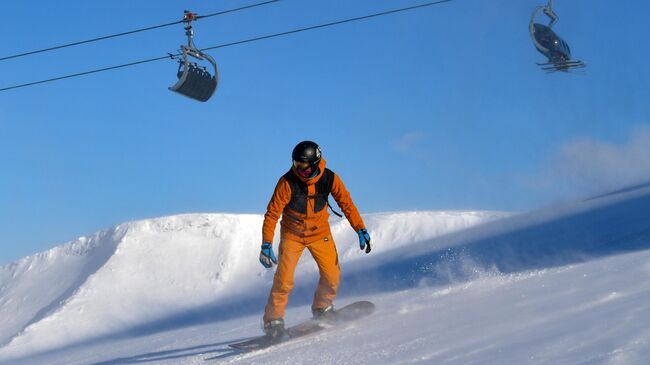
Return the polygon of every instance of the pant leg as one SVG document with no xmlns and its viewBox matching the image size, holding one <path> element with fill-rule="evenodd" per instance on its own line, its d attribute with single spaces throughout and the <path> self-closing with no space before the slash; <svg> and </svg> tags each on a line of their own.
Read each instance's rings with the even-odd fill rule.
<svg viewBox="0 0 650 365">
<path fill-rule="evenodd" d="M 266 321 L 283 318 L 285 314 L 285 308 L 288 302 L 288 298 L 294 284 L 294 272 L 299 259 L 305 247 L 304 243 L 286 239 L 282 239 L 279 246 L 278 264 L 276 270 L 272 287 L 268 299 L 263 320 Z"/>
<path fill-rule="evenodd" d="M 329 235 L 320 240 L 310 243 L 306 246 L 310 251 L 319 268 L 320 278 L 313 300 L 312 309 L 322 309 L 332 305 L 333 301 L 336 296 L 337 290 L 339 285 L 340 271 L 337 252 L 334 240 Z"/>
</svg>

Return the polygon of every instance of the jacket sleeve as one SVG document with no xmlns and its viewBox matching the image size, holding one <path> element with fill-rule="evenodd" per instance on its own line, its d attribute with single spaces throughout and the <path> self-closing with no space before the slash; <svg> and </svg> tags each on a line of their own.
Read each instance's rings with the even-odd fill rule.
<svg viewBox="0 0 650 365">
<path fill-rule="evenodd" d="M 285 207 L 289 202 L 291 198 L 291 189 L 287 181 L 282 177 L 278 182 L 270 201 L 269 201 L 265 215 L 262 230 L 262 242 L 266 242 L 273 243 L 274 234 L 277 223 Z"/>
<path fill-rule="evenodd" d="M 353 202 L 349 193 L 342 181 L 337 174 L 334 174 L 334 178 L 331 193 L 338 205 L 342 210 L 354 230 L 357 231 L 366 227 L 357 209 L 357 208 Z"/>
</svg>

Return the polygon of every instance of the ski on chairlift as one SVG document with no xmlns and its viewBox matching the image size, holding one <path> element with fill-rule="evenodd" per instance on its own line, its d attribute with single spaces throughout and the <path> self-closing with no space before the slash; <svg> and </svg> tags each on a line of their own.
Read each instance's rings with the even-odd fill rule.
<svg viewBox="0 0 650 365">
<path fill-rule="evenodd" d="M 209 55 L 202 52 L 194 45 L 193 34 L 192 21 L 196 19 L 196 14 L 186 10 L 183 17 L 183 21 L 185 24 L 185 33 L 187 37 L 187 45 L 181 45 L 181 58 L 178 60 L 179 64 L 177 75 L 178 81 L 168 89 L 193 99 L 203 102 L 207 101 L 213 94 L 216 89 L 218 81 L 218 72 L 215 60 Z M 199 64 L 202 61 L 207 61 L 211 67 L 210 70 L 206 67 Z M 170 55 L 173 59 L 175 57 Z"/>
<path fill-rule="evenodd" d="M 552 8 L 552 4 L 554 0 L 549 0 L 548 4 L 544 6 L 539 6 L 534 9 L 529 26 L 531 36 L 536 49 L 542 54 L 547 57 L 548 62 L 542 63 L 537 63 L 544 71 L 551 72 L 560 71 L 567 72 L 571 70 L 586 67 L 586 65 L 583 61 L 571 59 L 571 52 L 568 44 L 551 29 L 558 18 Z M 539 23 L 535 23 L 535 19 L 541 11 L 551 19 L 548 25 L 544 25 Z"/>
</svg>

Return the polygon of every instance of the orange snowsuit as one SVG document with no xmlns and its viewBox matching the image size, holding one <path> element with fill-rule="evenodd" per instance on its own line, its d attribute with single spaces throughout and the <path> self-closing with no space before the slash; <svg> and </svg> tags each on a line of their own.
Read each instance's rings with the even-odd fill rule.
<svg viewBox="0 0 650 365">
<path fill-rule="evenodd" d="M 313 300 L 312 309 L 322 309 L 331 305 L 338 289 L 340 272 L 335 242 L 332 238 L 328 220 L 329 216 L 327 199 L 330 192 L 355 231 L 365 228 L 364 223 L 346 188 L 340 178 L 326 167 L 326 160 L 320 159 L 318 176 L 308 179 L 302 178 L 292 169 L 279 179 L 272 197 L 267 207 L 262 230 L 263 242 L 272 243 L 277 222 L 281 215 L 281 237 L 279 250 L 278 263 L 272 287 L 265 310 L 264 321 L 283 318 L 289 295 L 293 287 L 295 268 L 304 249 L 308 249 L 319 267 L 320 279 Z"/>
</svg>

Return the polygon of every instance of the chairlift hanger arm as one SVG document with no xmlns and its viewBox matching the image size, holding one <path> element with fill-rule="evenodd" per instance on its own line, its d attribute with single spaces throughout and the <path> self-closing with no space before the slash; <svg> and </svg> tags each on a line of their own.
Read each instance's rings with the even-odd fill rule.
<svg viewBox="0 0 650 365">
<path fill-rule="evenodd" d="M 547 4 L 547 5 L 538 6 L 534 11 L 533 14 L 533 19 L 530 19 L 532 23 L 540 11 L 541 11 L 547 16 L 550 18 L 550 22 L 549 22 L 547 27 L 552 28 L 555 23 L 557 22 L 558 18 L 557 14 L 554 12 L 553 8 L 553 4 L 554 0 L 549 0 Z"/>
<path fill-rule="evenodd" d="M 194 34 L 192 25 L 192 21 L 196 20 L 197 18 L 197 14 L 187 10 L 184 10 L 184 13 L 182 21 L 185 23 L 185 33 L 188 39 L 187 44 L 187 46 L 191 48 L 195 48 L 193 42 L 193 38 Z"/>
<path fill-rule="evenodd" d="M 552 7 L 554 0 L 549 0 L 548 4 L 547 5 L 543 10 L 545 15 L 547 15 L 551 20 L 548 25 L 549 28 L 553 28 L 551 27 L 557 22 L 558 18 L 557 14 L 553 11 Z"/>
</svg>

